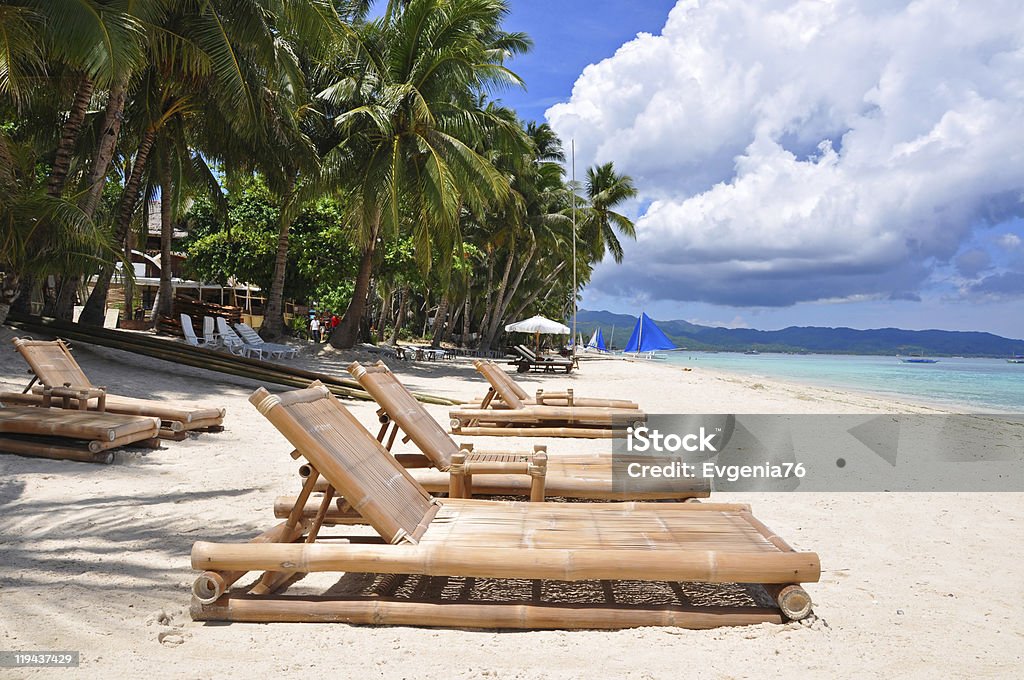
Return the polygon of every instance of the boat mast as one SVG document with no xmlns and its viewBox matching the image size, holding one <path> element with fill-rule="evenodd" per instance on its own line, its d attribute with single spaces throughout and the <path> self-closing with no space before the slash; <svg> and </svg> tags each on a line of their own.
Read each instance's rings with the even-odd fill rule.
<svg viewBox="0 0 1024 680">
<path fill-rule="evenodd" d="M 642 346 L 643 324 L 643 319 L 644 313 L 641 309 L 641 314 L 638 320 L 638 325 L 639 329 L 638 336 L 638 342 L 636 350 L 636 356 L 639 356 Z"/>
</svg>

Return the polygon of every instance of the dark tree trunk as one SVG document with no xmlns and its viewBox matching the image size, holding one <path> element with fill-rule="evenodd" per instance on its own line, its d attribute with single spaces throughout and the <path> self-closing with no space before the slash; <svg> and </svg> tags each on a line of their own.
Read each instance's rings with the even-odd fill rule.
<svg viewBox="0 0 1024 680">
<path fill-rule="evenodd" d="M 471 331 L 471 311 L 472 313 L 471 300 L 472 295 L 470 290 L 465 297 L 462 321 L 462 328 L 461 341 L 460 345 L 465 348 L 469 346 L 469 335 Z"/>
<path fill-rule="evenodd" d="M 288 269 L 288 242 L 292 224 L 285 216 L 289 211 L 281 210 L 281 227 L 278 232 L 278 253 L 273 261 L 273 280 L 270 284 L 270 293 L 266 299 L 266 308 L 263 314 L 263 324 L 259 333 L 264 340 L 273 340 L 282 336 L 285 331 L 285 316 L 284 312 L 285 296 L 285 275 Z"/>
<path fill-rule="evenodd" d="M 352 348 L 358 339 L 360 323 L 365 312 L 369 291 L 379 223 L 379 217 L 371 233 L 371 237 L 363 250 L 355 283 L 352 299 L 341 321 L 331 335 L 330 342 L 333 347 L 341 349 L 347 349 Z"/>
<path fill-rule="evenodd" d="M 83 211 L 89 218 L 93 217 L 100 202 L 107 175 L 117 144 L 122 123 L 127 87 L 127 77 L 115 84 L 110 93 L 104 115 L 104 121 L 98 146 L 88 181 L 88 191 L 80 205 Z"/>
<path fill-rule="evenodd" d="M 61 197 L 69 173 L 75 147 L 93 94 L 94 86 L 92 79 L 84 75 L 79 82 L 68 117 L 63 126 L 47 188 L 47 192 L 51 197 Z"/>
<path fill-rule="evenodd" d="M 137 151 L 128 180 L 123 191 L 114 233 L 115 243 L 126 244 L 132 216 L 137 204 L 147 159 L 155 139 L 156 131 L 150 127 L 144 134 Z M 103 322 L 106 300 L 115 266 L 111 263 L 102 268 L 98 275 L 96 284 L 86 302 L 79 322 L 86 325 L 100 326 Z M 130 308 L 127 312 L 131 314 Z"/>
<path fill-rule="evenodd" d="M 449 305 L 449 295 L 446 291 L 442 296 L 436 313 L 434 319 L 434 324 L 431 347 L 435 349 L 439 347 L 444 335 L 448 313 Z"/>
<path fill-rule="evenodd" d="M 402 287 L 400 295 L 400 301 L 398 314 L 395 318 L 394 325 L 388 344 L 393 345 L 397 343 L 400 331 L 407 315 L 407 308 L 410 290 L 408 283 Z"/>
</svg>

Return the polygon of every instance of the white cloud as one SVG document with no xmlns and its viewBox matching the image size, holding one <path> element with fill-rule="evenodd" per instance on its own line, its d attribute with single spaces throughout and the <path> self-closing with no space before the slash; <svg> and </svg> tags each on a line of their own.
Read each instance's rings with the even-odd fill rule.
<svg viewBox="0 0 1024 680">
<path fill-rule="evenodd" d="M 1017 2 L 951 3 L 945 0 L 911 2 L 680 0 L 660 36 L 640 35 L 602 63 L 587 67 L 574 86 L 571 100 L 548 109 L 547 117 L 563 139 L 575 138 L 579 166 L 610 160 L 635 179 L 643 199 L 653 201 L 638 224 L 639 242 L 629 246 L 623 267 L 600 266 L 592 284 L 610 294 L 645 291 L 654 299 L 695 300 L 738 305 L 783 305 L 803 301 L 862 296 L 913 299 L 936 265 L 950 262 L 978 229 L 1024 214 L 1024 16 Z M 970 271 L 984 259 L 976 253 L 961 262 Z"/>
<path fill-rule="evenodd" d="M 1020 247 L 1022 243 L 1022 238 L 1013 233 L 1007 233 L 1002 235 L 997 239 L 997 243 L 1005 250 L 1014 250 Z"/>
</svg>

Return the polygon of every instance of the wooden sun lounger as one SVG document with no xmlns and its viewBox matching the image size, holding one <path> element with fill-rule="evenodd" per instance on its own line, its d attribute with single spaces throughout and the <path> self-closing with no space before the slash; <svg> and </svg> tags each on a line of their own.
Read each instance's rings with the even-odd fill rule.
<svg viewBox="0 0 1024 680">
<path fill-rule="evenodd" d="M 565 405 L 529 403 L 523 401 L 517 392 L 506 386 L 502 379 L 503 371 L 493 364 L 488 365 L 481 362 L 477 366 L 492 383 L 491 399 L 485 398 L 481 403 L 449 411 L 452 434 L 472 436 L 496 436 L 609 438 L 613 436 L 612 425 L 646 421 L 646 414 L 630 403 L 631 407 L 583 405 L 570 393 L 565 394 Z M 496 408 L 493 396 L 499 393 L 494 384 L 500 387 L 501 403 L 507 408 Z M 544 394 L 538 393 L 538 397 L 544 402 Z"/>
<path fill-rule="evenodd" d="M 479 408 L 521 408 L 525 406 L 574 406 L 627 409 L 639 409 L 637 403 L 627 400 L 577 397 L 571 387 L 562 392 L 550 392 L 538 390 L 535 397 L 530 397 L 524 389 L 493 361 L 477 359 L 473 362 L 476 369 L 490 384 L 487 394 L 478 402 L 471 404 Z"/>
<path fill-rule="evenodd" d="M 572 359 L 561 357 L 548 357 L 538 356 L 535 352 L 525 345 L 516 345 L 513 349 L 519 356 L 512 359 L 507 363 L 518 367 L 518 372 L 524 373 L 533 370 L 541 370 L 545 372 L 553 372 L 557 369 L 563 369 L 567 373 L 571 372 L 574 367 L 575 363 Z"/>
<path fill-rule="evenodd" d="M 249 622 L 304 621 L 486 628 L 622 628 L 652 624 L 701 628 L 803 618 L 810 613 L 810 596 L 797 584 L 819 580 L 820 566 L 816 553 L 795 551 L 749 513 L 749 505 L 650 503 L 525 503 L 432 498 L 323 386 L 315 383 L 309 388 L 276 396 L 260 388 L 249 398 L 308 462 L 312 470 L 287 520 L 245 544 L 197 542 L 191 552 L 192 567 L 204 572 L 193 585 L 193 619 Z M 621 604 L 609 593 L 624 578 L 655 587 L 682 581 L 764 585 L 777 606 L 695 606 L 690 602 Z M 427 588 L 395 597 L 393 587 L 366 597 L 334 587 L 328 596 L 276 595 L 295 576 L 323 571 L 353 574 L 388 574 L 469 579 L 456 596 Z M 328 521 L 336 492 L 372 526 L 379 536 L 325 537 L 319 531 Z M 608 581 L 600 602 L 578 604 L 545 597 L 545 579 L 567 582 Z M 533 585 L 530 595 L 520 601 L 464 594 L 477 579 L 528 579 Z M 321 475 L 328 483 L 314 518 L 306 519 L 304 510 Z M 253 588 L 228 590 L 249 571 L 265 571 Z"/>
<path fill-rule="evenodd" d="M 473 467 L 480 463 L 530 461 L 533 455 L 542 451 L 547 453 L 545 491 L 546 496 L 609 500 L 682 499 L 710 496 L 706 485 L 696 482 L 692 488 L 678 488 L 672 491 L 642 493 L 616 491 L 612 477 L 612 462 L 610 454 L 555 455 L 541 446 L 534 447 L 534 454 L 476 451 L 472 444 L 458 445 L 382 361 L 367 367 L 354 362 L 348 366 L 349 372 L 381 407 L 379 411 L 381 426 L 377 439 L 391 449 L 399 428 L 423 455 L 399 454 L 396 458 L 408 469 L 413 478 L 431 493 L 448 492 L 452 484 L 466 484 L 452 479 L 452 475 L 470 477 L 466 495 L 481 494 L 525 495 L 531 491 L 533 479 L 529 475 L 501 474 L 473 477 Z"/>
<path fill-rule="evenodd" d="M 160 421 L 156 418 L 72 410 L 17 406 L 0 407 L 0 452 L 29 456 L 102 463 L 110 463 L 113 459 L 112 449 L 129 445 L 157 448 Z"/>
<path fill-rule="evenodd" d="M 29 365 L 35 376 L 23 393 L 1 393 L 0 400 L 13 405 L 58 406 L 67 409 L 87 410 L 117 414 L 155 417 L 161 420 L 160 438 L 181 440 L 191 431 L 217 432 L 223 430 L 224 408 L 199 408 L 177 403 L 108 394 L 105 388 L 92 385 L 62 340 L 43 341 L 14 338 L 14 346 Z M 33 385 L 37 381 L 42 384 Z"/>
</svg>

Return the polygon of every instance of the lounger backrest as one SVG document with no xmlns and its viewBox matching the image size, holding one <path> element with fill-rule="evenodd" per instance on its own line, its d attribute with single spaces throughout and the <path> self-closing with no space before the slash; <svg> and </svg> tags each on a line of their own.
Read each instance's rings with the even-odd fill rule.
<svg viewBox="0 0 1024 680">
<path fill-rule="evenodd" d="M 538 359 L 536 354 L 530 349 L 526 346 L 521 344 L 516 346 L 516 348 L 523 357 L 532 362 L 536 362 Z"/>
<path fill-rule="evenodd" d="M 523 399 L 518 396 L 515 391 L 509 388 L 505 381 L 498 374 L 504 374 L 504 372 L 492 363 L 481 360 L 474 360 L 474 367 L 485 377 L 493 389 L 504 403 L 511 408 L 516 409 L 522 409 L 525 405 Z"/>
<path fill-rule="evenodd" d="M 208 316 L 204 316 L 203 323 L 203 332 L 205 340 L 212 345 L 214 343 L 215 329 L 215 321 L 214 317 Z"/>
<path fill-rule="evenodd" d="M 394 375 L 382 361 L 375 365 L 366 367 L 354 362 L 348 366 L 349 372 L 398 425 L 435 467 L 444 470 L 450 468 L 452 456 L 459 452 L 459 447 L 423 406 Z"/>
<path fill-rule="evenodd" d="M 494 375 L 513 393 L 523 401 L 528 401 L 530 398 L 528 394 L 507 372 L 503 370 L 493 361 L 486 361 L 494 370 Z"/>
<path fill-rule="evenodd" d="M 416 542 L 417 529 L 428 522 L 433 500 L 427 493 L 335 397 L 320 382 L 315 382 L 308 388 L 273 396 L 263 387 L 253 393 L 249 400 L 387 542 Z"/>
<path fill-rule="evenodd" d="M 192 323 L 191 317 L 187 314 L 181 312 L 180 317 L 182 332 L 189 345 L 198 346 L 199 342 Z"/>
<path fill-rule="evenodd" d="M 245 344 L 239 336 L 230 327 L 224 318 L 218 316 L 216 319 L 217 329 L 224 343 L 228 345 L 241 345 Z"/>
<path fill-rule="evenodd" d="M 241 336 L 244 342 L 250 345 L 260 345 L 265 344 L 263 339 L 258 334 L 256 331 L 243 322 L 235 323 L 235 328 Z"/>
<path fill-rule="evenodd" d="M 17 350 L 27 362 L 36 376 L 43 385 L 51 387 L 69 385 L 76 387 L 94 387 L 71 354 L 69 348 L 62 340 L 44 341 L 15 338 L 13 342 Z"/>
</svg>

